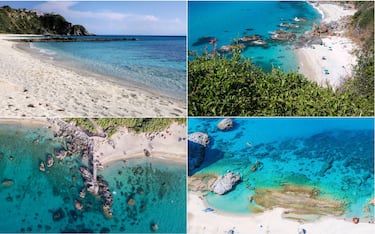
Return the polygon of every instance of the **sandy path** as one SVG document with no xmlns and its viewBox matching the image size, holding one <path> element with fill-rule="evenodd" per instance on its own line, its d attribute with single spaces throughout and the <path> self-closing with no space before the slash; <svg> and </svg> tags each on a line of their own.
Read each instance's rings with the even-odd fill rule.
<svg viewBox="0 0 375 234">
<path fill-rule="evenodd" d="M 15 43 L 3 40 L 12 36 L 1 34 L 0 39 L 0 104 L 2 108 L 1 113 L 1 117 L 18 117 L 22 116 L 33 117 L 83 117 L 87 116 L 92 117 L 129 117 L 186 116 L 186 104 L 161 95 L 136 88 L 119 84 L 94 74 L 79 72 L 52 64 L 19 49 L 15 48 Z"/>
</svg>

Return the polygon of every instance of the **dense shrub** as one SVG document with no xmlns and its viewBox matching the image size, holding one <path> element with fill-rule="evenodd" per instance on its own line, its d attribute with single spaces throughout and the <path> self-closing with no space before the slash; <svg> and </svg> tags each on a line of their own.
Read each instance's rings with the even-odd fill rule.
<svg viewBox="0 0 375 234">
<path fill-rule="evenodd" d="M 192 116 L 348 116 L 373 115 L 373 102 L 365 95 L 359 95 L 351 89 L 336 92 L 330 88 L 325 88 L 319 87 L 316 83 L 308 81 L 302 74 L 292 73 L 287 74 L 279 70 L 274 69 L 269 73 L 264 72 L 249 61 L 242 59 L 239 51 L 235 51 L 231 59 L 223 56 L 198 56 L 191 60 L 188 67 L 189 87 L 188 99 L 189 103 L 189 115 Z"/>
</svg>

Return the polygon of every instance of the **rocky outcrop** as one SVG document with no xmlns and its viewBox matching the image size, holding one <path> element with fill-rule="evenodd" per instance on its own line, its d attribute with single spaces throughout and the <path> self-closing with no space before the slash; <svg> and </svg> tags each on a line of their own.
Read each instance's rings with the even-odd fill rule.
<svg viewBox="0 0 375 234">
<path fill-rule="evenodd" d="M 222 120 L 218 123 L 218 128 L 222 131 L 226 131 L 232 129 L 233 127 L 233 123 L 232 119 L 228 118 L 226 118 Z"/>
<path fill-rule="evenodd" d="M 205 151 L 206 147 L 209 143 L 209 138 L 207 134 L 200 132 L 196 132 L 188 135 L 188 167 L 189 175 L 191 175 L 191 172 L 195 169 L 199 167 L 203 163 L 205 155 Z"/>
<path fill-rule="evenodd" d="M 86 29 L 86 28 L 81 25 L 73 25 L 72 27 L 71 25 L 70 31 L 68 35 L 80 36 L 84 36 L 93 35 L 89 33 Z"/>
<path fill-rule="evenodd" d="M 283 30 L 276 30 L 274 33 L 273 31 L 271 37 L 273 40 L 280 41 L 292 41 L 296 39 L 296 34 L 292 33 L 294 32 L 290 32 Z"/>
<path fill-rule="evenodd" d="M 32 34 L 55 35 L 66 35 L 83 36 L 92 35 L 81 25 L 74 25 L 66 20 L 63 16 L 56 14 L 46 14 L 30 10 L 24 9 L 14 9 L 8 6 L 4 6 L 0 8 L 0 22 L 3 22 L 0 26 L 0 33 Z"/>
<path fill-rule="evenodd" d="M 228 173 L 222 176 L 218 177 L 211 187 L 211 190 L 216 193 L 222 195 L 232 190 L 233 188 L 241 179 L 240 175 L 232 172 L 228 172 Z"/>
<path fill-rule="evenodd" d="M 296 44 L 296 48 L 300 48 L 308 46 L 318 45 L 322 45 L 323 43 L 322 39 L 318 36 L 317 35 L 313 35 L 310 33 L 305 33 L 305 34 L 299 37 Z"/>
</svg>

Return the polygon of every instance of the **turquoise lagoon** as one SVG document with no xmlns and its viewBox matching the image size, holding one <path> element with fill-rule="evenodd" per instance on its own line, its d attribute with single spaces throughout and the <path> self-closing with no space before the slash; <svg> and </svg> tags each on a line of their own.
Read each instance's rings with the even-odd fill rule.
<svg viewBox="0 0 375 234">
<path fill-rule="evenodd" d="M 155 223 L 159 228 L 158 232 L 169 233 L 186 233 L 186 185 L 185 166 L 168 164 L 164 161 L 150 160 L 134 160 L 114 162 L 98 172 L 109 183 L 109 187 L 113 194 L 113 219 L 106 219 L 102 213 L 101 200 L 87 193 L 86 197 L 83 202 L 85 210 L 79 211 L 74 208 L 74 200 L 79 198 L 78 194 L 84 184 L 77 166 L 84 164 L 78 157 L 67 158 L 59 164 L 55 158 L 55 165 L 44 172 L 39 171 L 39 160 L 45 160 L 47 154 L 53 154 L 54 149 L 63 147 L 64 140 L 55 138 L 52 131 L 40 125 L 25 126 L 18 123 L 0 123 L 0 181 L 9 180 L 13 181 L 12 185 L 0 184 L 0 220 L 0 232 L 12 233 L 25 232 L 49 233 L 66 232 L 108 232 L 147 233 L 152 232 L 151 225 Z M 53 221 L 53 213 L 59 210 L 63 212 L 61 219 Z M 135 205 L 128 205 L 127 201 L 131 198 L 135 199 Z"/>
<path fill-rule="evenodd" d="M 199 131 L 207 133 L 210 138 L 210 143 L 207 147 L 205 162 L 200 168 L 194 171 L 195 175 L 210 173 L 221 175 L 225 174 L 228 170 L 241 174 L 243 180 L 233 190 L 222 196 L 209 192 L 206 198 L 209 205 L 221 211 L 240 214 L 248 214 L 252 212 L 249 208 L 248 196 L 254 194 L 254 188 L 276 188 L 283 184 L 288 183 L 312 186 L 319 189 L 321 196 L 347 202 L 345 216 L 366 218 L 364 220 L 374 220 L 374 207 L 368 205 L 370 199 L 374 198 L 374 120 L 370 118 L 242 118 L 234 119 L 234 129 L 224 132 L 218 130 L 217 125 L 220 119 L 209 119 L 189 118 L 189 133 Z M 257 160 L 264 164 L 262 169 L 253 172 L 249 169 Z M 322 170 L 330 160 L 332 165 L 327 171 Z M 366 205 L 369 210 L 363 210 Z"/>
<path fill-rule="evenodd" d="M 87 36 L 83 38 L 108 39 L 106 40 L 125 38 L 138 40 L 95 42 L 33 42 L 30 47 L 53 59 L 62 62 L 68 66 L 86 70 L 113 78 L 119 82 L 123 82 L 169 96 L 179 100 L 185 100 L 186 90 L 186 36 L 115 36 L 103 35 L 101 36 Z"/>
<path fill-rule="evenodd" d="M 257 46 L 251 47 L 241 53 L 245 56 L 268 72 L 272 67 L 279 68 L 285 71 L 297 71 L 297 66 L 293 52 L 294 46 L 293 42 L 280 43 L 271 41 L 270 33 L 279 29 L 295 32 L 298 36 L 311 29 L 313 23 L 320 24 L 321 16 L 311 5 L 304 1 L 204 1 L 189 1 L 188 15 L 189 19 L 188 31 L 189 39 L 189 51 L 194 51 L 200 54 L 205 51 L 211 52 L 213 46 L 208 43 L 197 43 L 200 37 L 215 37 L 217 40 L 217 49 L 224 45 L 232 44 L 235 40 L 247 35 L 259 35 L 268 42 L 269 47 L 266 48 Z M 283 22 L 297 24 L 299 28 L 287 28 L 278 26 Z M 303 17 L 307 19 L 306 21 L 294 21 L 295 17 L 299 18 Z"/>
</svg>

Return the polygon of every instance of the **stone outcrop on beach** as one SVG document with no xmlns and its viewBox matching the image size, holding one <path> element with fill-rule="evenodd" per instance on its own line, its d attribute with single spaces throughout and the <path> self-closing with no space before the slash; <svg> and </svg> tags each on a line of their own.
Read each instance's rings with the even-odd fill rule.
<svg viewBox="0 0 375 234">
<path fill-rule="evenodd" d="M 55 136 L 63 138 L 65 142 L 64 149 L 55 149 L 54 153 L 56 157 L 62 159 L 68 156 L 70 157 L 74 155 L 84 158 L 88 159 L 91 154 L 92 156 L 93 142 L 92 140 L 83 130 L 71 123 L 66 122 L 61 119 L 47 119 L 51 124 L 57 126 L 58 130 L 55 132 Z"/>
<path fill-rule="evenodd" d="M 66 35 L 83 36 L 92 35 L 81 25 L 73 25 L 69 22 L 65 20 L 63 16 L 56 14 L 46 14 L 32 10 L 22 9 L 14 9 L 8 6 L 4 6 L 0 8 L 0 22 L 2 22 L 0 25 L 0 33 L 32 34 L 55 35 Z"/>
<path fill-rule="evenodd" d="M 211 190 L 216 193 L 222 195 L 232 190 L 235 185 L 241 180 L 241 176 L 238 174 L 232 172 L 228 172 L 228 173 L 222 176 L 218 177 L 211 187 Z"/>
<path fill-rule="evenodd" d="M 296 48 L 300 48 L 308 46 L 319 45 L 323 44 L 323 43 L 322 39 L 318 36 L 317 35 L 313 35 L 310 33 L 305 33 L 305 34 L 300 36 L 297 41 L 296 44 Z"/>
<path fill-rule="evenodd" d="M 226 118 L 222 120 L 218 123 L 218 128 L 222 131 L 227 131 L 233 128 L 233 120 L 229 118 Z"/>
<path fill-rule="evenodd" d="M 209 143 L 209 138 L 207 134 L 200 132 L 195 132 L 193 133 L 188 135 L 188 164 L 189 176 L 193 170 L 199 167 L 203 163 L 205 156 L 205 151 L 206 147 Z"/>
</svg>

